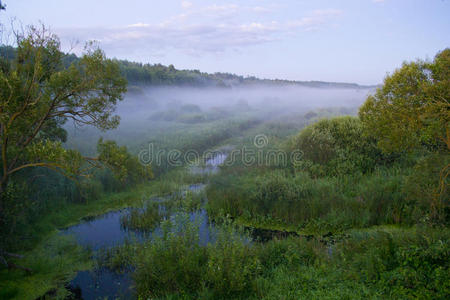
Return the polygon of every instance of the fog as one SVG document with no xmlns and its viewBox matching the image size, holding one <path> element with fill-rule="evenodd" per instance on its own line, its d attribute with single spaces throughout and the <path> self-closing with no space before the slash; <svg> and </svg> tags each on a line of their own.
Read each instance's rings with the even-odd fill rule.
<svg viewBox="0 0 450 300">
<path fill-rule="evenodd" d="M 151 140 L 168 141 L 178 140 L 180 145 L 188 143 L 181 140 L 190 134 L 199 135 L 207 135 L 218 128 L 225 129 L 233 122 L 250 122 L 282 125 L 292 127 L 295 132 L 305 125 L 305 119 L 311 118 L 311 113 L 316 118 L 339 115 L 355 115 L 359 107 L 373 90 L 368 89 L 322 88 L 311 88 L 295 86 L 253 86 L 226 88 L 160 87 L 142 87 L 130 86 L 123 100 L 118 103 L 116 113 L 122 119 L 118 128 L 107 132 L 102 132 L 94 128 L 84 127 L 76 127 L 71 123 L 66 125 L 69 135 L 67 146 L 71 148 L 75 148 L 89 155 L 95 154 L 95 145 L 99 137 L 115 140 L 120 144 L 126 145 L 135 151 Z"/>
<path fill-rule="evenodd" d="M 184 108 L 189 109 L 188 105 L 197 105 L 201 111 L 207 111 L 212 109 L 223 108 L 241 113 L 243 109 L 263 113 L 267 118 L 267 115 L 277 116 L 301 112 L 321 108 L 332 107 L 357 108 L 364 102 L 371 90 L 367 89 L 342 89 L 310 88 L 294 86 L 280 86 L 276 87 L 258 86 L 250 87 L 222 88 L 163 87 L 141 88 L 131 87 L 123 100 L 117 107 L 117 113 L 121 116 L 122 126 L 130 122 L 134 123 L 140 121 L 150 121 L 158 119 L 158 112 L 182 110 Z"/>
</svg>

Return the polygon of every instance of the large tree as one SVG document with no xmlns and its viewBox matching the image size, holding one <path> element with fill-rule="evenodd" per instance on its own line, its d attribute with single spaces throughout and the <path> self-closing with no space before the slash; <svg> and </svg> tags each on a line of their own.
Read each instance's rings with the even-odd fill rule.
<svg viewBox="0 0 450 300">
<path fill-rule="evenodd" d="M 421 150 L 425 150 L 442 155 L 441 162 L 438 188 L 433 192 L 433 200 L 431 204 L 432 214 L 438 215 L 449 206 L 445 201 L 448 184 L 450 165 L 446 163 L 450 150 L 450 49 L 447 48 L 436 55 L 433 61 L 418 61 L 406 63 L 391 75 L 386 77 L 383 84 L 374 95 L 370 96 L 360 109 L 359 115 L 368 133 L 378 139 L 378 146 L 385 152 L 397 152 Z"/>
<path fill-rule="evenodd" d="M 115 106 L 126 90 L 126 81 L 121 75 L 117 64 L 106 58 L 103 52 L 92 43 L 87 45 L 81 58 L 67 67 L 62 63 L 65 54 L 61 51 L 59 39 L 44 28 L 31 27 L 23 34 L 17 34 L 16 54 L 13 59 L 6 57 L 0 57 L 0 143 L 1 149 L 0 192 L 3 194 L 12 175 L 28 167 L 46 167 L 62 173 L 68 177 L 86 174 L 98 158 L 85 158 L 77 151 L 65 149 L 60 142 L 65 140 L 65 132 L 61 127 L 68 119 L 79 125 L 91 125 L 103 130 L 115 128 L 119 123 L 119 117 L 114 115 Z"/>
<path fill-rule="evenodd" d="M 391 75 L 386 77 L 383 84 L 374 95 L 368 97 L 364 105 L 360 108 L 359 115 L 368 131 L 377 138 L 380 147 L 384 152 L 409 151 L 423 147 L 434 148 L 441 151 L 450 151 L 450 49 L 446 49 L 436 55 L 435 59 L 431 62 L 421 61 L 406 63 Z"/>
</svg>

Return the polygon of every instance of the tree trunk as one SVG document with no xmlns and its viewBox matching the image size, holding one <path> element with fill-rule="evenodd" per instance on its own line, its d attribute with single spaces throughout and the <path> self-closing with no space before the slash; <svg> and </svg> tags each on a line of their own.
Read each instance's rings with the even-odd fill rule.
<svg viewBox="0 0 450 300">
<path fill-rule="evenodd" d="M 4 226 L 7 224 L 4 224 L 4 206 L 6 194 L 5 195 L 8 183 L 8 177 L 3 176 L 0 183 L 0 226 Z"/>
</svg>

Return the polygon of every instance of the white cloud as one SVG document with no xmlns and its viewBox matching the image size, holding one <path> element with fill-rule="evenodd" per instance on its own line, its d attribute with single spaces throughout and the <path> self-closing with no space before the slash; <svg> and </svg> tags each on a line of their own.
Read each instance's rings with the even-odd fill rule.
<svg viewBox="0 0 450 300">
<path fill-rule="evenodd" d="M 255 12 L 260 13 L 264 13 L 271 12 L 271 9 L 266 7 L 256 6 L 252 7 L 251 6 L 251 10 L 253 10 Z"/>
<path fill-rule="evenodd" d="M 331 9 L 325 10 L 315 10 L 309 15 L 297 20 L 291 21 L 287 24 L 291 28 L 300 28 L 307 31 L 317 30 L 326 25 L 328 21 L 332 18 L 342 15 L 343 12 L 341 10 Z"/>
<path fill-rule="evenodd" d="M 136 28 L 149 27 L 150 25 L 151 24 L 141 23 L 135 23 L 137 24 L 133 24 L 126 26 L 129 28 Z"/>
<path fill-rule="evenodd" d="M 181 4 L 182 8 L 187 9 L 191 8 L 193 6 L 192 2 L 188 1 L 181 1 Z"/>
<path fill-rule="evenodd" d="M 320 10 L 315 10 L 313 11 L 313 15 L 318 16 L 326 16 L 324 17 L 331 16 L 338 16 L 342 14 L 343 13 L 342 10 L 336 9 L 318 9 Z"/>
<path fill-rule="evenodd" d="M 384 0 L 372 0 L 372 2 L 377 3 L 382 3 L 386 1 Z"/>
<path fill-rule="evenodd" d="M 200 8 L 192 8 L 183 1 L 186 10 L 159 23 L 148 23 L 140 22 L 121 27 L 107 28 L 69 28 L 57 30 L 58 34 L 63 38 L 84 41 L 88 39 L 94 39 L 100 41 L 102 47 L 109 53 L 115 55 L 128 54 L 132 51 L 145 51 L 149 53 L 163 53 L 168 49 L 174 49 L 190 55 L 202 55 L 206 53 L 219 53 L 230 50 L 236 50 L 246 47 L 270 42 L 281 39 L 285 36 L 307 31 L 318 30 L 329 25 L 332 20 L 341 15 L 342 11 L 334 9 L 318 10 L 313 11 L 299 19 L 282 22 L 258 20 L 257 16 L 261 13 L 266 13 L 269 8 L 259 7 L 245 7 L 234 4 L 218 5 L 212 5 Z M 245 18 L 238 17 L 241 12 L 245 12 Z"/>
</svg>

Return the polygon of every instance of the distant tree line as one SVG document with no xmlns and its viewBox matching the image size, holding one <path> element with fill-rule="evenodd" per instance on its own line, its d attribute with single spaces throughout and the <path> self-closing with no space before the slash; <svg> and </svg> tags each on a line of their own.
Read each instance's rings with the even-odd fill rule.
<svg viewBox="0 0 450 300">
<path fill-rule="evenodd" d="M 228 88 L 235 86 L 248 85 L 271 85 L 275 86 L 286 85 L 293 85 L 318 88 L 349 88 L 353 89 L 372 88 L 376 86 L 363 86 L 353 83 L 344 83 L 313 81 L 297 81 L 264 79 L 260 79 L 253 76 L 244 76 L 227 73 L 216 72 L 212 74 L 199 71 L 200 70 L 182 70 L 176 69 L 173 65 L 165 66 L 161 64 L 154 64 L 134 62 L 126 60 L 121 60 L 113 59 L 119 66 L 121 72 L 131 85 L 169 85 L 190 86 L 203 87 L 210 86 Z M 0 57 L 14 59 L 16 55 L 16 49 L 10 46 L 0 46 Z M 69 66 L 80 59 L 74 54 L 66 54 L 63 59 L 64 65 Z"/>
</svg>

